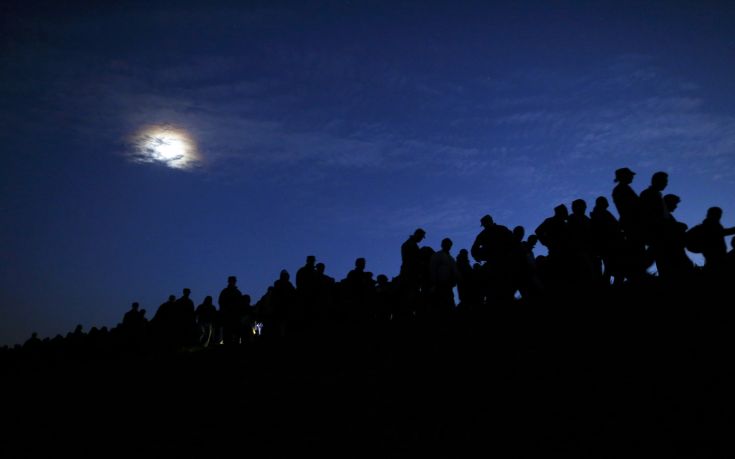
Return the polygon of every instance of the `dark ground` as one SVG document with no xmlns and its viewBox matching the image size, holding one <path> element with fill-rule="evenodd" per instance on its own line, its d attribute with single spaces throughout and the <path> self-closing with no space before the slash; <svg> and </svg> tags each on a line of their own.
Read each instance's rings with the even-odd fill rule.
<svg viewBox="0 0 735 459">
<path fill-rule="evenodd" d="M 654 456 L 723 457 L 735 456 L 735 381 L 732 327 L 728 302 L 709 297 L 666 295 L 653 291 L 643 295 L 611 294 L 571 304 L 521 305 L 453 323 L 372 329 L 324 330 L 286 342 L 257 341 L 231 349 L 220 347 L 192 352 L 109 358 L 7 358 L 3 365 L 3 457 L 34 457 L 65 453 L 104 456 L 113 454 L 217 457 L 233 450 L 238 456 L 329 455 L 391 457 L 431 454 L 438 457 L 459 456 L 541 457 L 556 453 L 563 456 L 604 457 Z"/>
</svg>

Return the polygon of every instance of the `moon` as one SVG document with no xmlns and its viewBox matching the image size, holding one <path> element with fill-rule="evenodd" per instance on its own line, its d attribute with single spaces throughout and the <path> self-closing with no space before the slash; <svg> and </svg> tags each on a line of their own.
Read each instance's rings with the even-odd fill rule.
<svg viewBox="0 0 735 459">
<path fill-rule="evenodd" d="M 201 160 L 195 141 L 189 133 L 180 128 L 166 125 L 150 125 L 140 130 L 133 138 L 133 149 L 132 158 L 135 162 L 148 163 L 160 163 L 174 169 L 190 169 L 196 166 Z"/>
</svg>

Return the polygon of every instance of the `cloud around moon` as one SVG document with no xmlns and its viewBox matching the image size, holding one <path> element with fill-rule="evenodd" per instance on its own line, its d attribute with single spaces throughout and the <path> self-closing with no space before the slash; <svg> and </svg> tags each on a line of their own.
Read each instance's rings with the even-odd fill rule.
<svg viewBox="0 0 735 459">
<path fill-rule="evenodd" d="M 202 157 L 192 136 L 182 128 L 168 125 L 150 125 L 141 129 L 132 136 L 132 143 L 129 157 L 133 162 L 142 163 L 159 163 L 174 169 L 189 170 L 201 163 Z"/>
</svg>

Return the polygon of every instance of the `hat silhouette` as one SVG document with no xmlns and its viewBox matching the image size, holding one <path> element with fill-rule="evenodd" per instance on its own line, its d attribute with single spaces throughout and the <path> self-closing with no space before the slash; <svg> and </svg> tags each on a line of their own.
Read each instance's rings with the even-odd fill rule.
<svg viewBox="0 0 735 459">
<path fill-rule="evenodd" d="M 615 177 L 614 182 L 618 182 L 621 178 L 626 177 L 632 177 L 636 174 L 632 170 L 626 167 L 622 168 L 620 168 L 615 171 Z"/>
</svg>

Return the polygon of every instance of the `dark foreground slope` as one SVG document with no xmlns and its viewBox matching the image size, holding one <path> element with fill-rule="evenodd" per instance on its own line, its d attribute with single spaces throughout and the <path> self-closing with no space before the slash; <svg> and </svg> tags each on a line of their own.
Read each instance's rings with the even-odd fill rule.
<svg viewBox="0 0 735 459">
<path fill-rule="evenodd" d="M 735 453 L 735 408 L 731 304 L 716 293 L 657 286 L 633 292 L 624 289 L 573 298 L 556 298 L 534 305 L 515 304 L 440 323 L 416 322 L 400 325 L 323 327 L 289 340 L 257 341 L 242 346 L 173 353 L 55 359 L 5 356 L 3 364 L 3 457 L 40 456 L 46 453 L 162 455 L 214 457 L 233 451 L 239 456 L 280 456 L 286 454 L 395 457 L 428 454 L 443 456 L 543 456 L 626 457 L 634 455 L 727 457 Z"/>
</svg>

